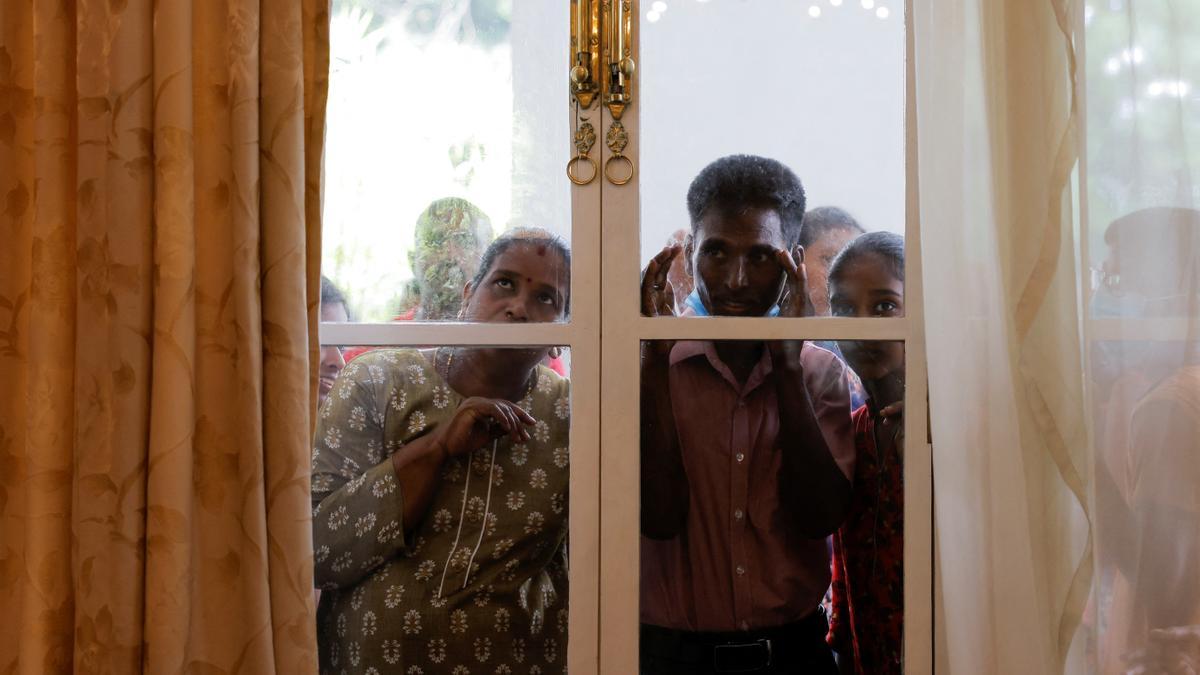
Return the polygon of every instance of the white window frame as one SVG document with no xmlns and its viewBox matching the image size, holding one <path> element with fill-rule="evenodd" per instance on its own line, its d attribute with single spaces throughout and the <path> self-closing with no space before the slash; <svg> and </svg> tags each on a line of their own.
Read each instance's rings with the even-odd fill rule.
<svg viewBox="0 0 1200 675">
<path fill-rule="evenodd" d="M 911 23 L 912 0 L 905 0 L 907 66 L 906 105 L 906 316 L 892 319 L 786 318 L 645 318 L 638 314 L 639 246 L 639 180 L 617 188 L 599 179 L 586 186 L 572 186 L 572 310 L 569 322 L 552 324 L 386 323 L 321 323 L 320 341 L 322 345 L 368 346 L 477 345 L 494 346 L 557 345 L 570 347 L 572 387 L 570 505 L 570 601 L 568 667 L 572 673 L 637 673 L 639 570 L 638 392 L 640 341 L 656 339 L 779 339 L 799 336 L 816 340 L 856 339 L 905 341 L 906 361 L 904 477 L 905 496 L 905 672 L 912 675 L 933 673 L 933 547 L 932 458 L 927 426 L 928 409 L 916 154 L 915 77 Z M 632 138 L 624 153 L 639 166 L 637 102 L 621 118 Z M 639 13 L 634 10 L 634 50 L 637 46 Z M 598 143 L 601 164 L 609 158 L 608 150 Z M 612 122 L 607 110 L 603 112 L 604 129 Z"/>
<path fill-rule="evenodd" d="M 606 185 L 602 191 L 603 265 L 601 477 L 601 566 L 600 635 L 601 673 L 620 675 L 638 672 L 639 532 L 640 515 L 638 471 L 640 434 L 638 389 L 640 342 L 655 339 L 780 339 L 787 338 L 904 340 L 906 355 L 904 481 L 905 639 L 904 645 L 905 673 L 912 675 L 933 673 L 933 485 L 932 448 L 928 441 L 928 407 L 919 216 L 914 53 L 911 0 L 906 0 L 906 109 L 905 113 L 906 161 L 906 270 L 905 317 L 890 319 L 786 318 L 647 318 L 639 315 L 639 260 L 628 252 L 640 251 L 639 180 L 619 188 Z M 631 138 L 624 153 L 640 166 L 638 106 L 636 102 L 621 118 Z M 601 163 L 609 159 L 608 149 L 602 148 Z M 612 122 L 605 110 L 604 129 Z M 636 17 L 634 49 L 638 43 Z"/>
<path fill-rule="evenodd" d="M 567 662 L 571 673 L 598 673 L 599 599 L 599 532 L 600 416 L 600 325 L 600 182 L 586 186 L 572 186 L 572 211 L 571 314 L 568 322 L 531 324 L 403 322 L 383 323 L 321 323 L 319 336 L 322 345 L 361 346 L 492 346 L 549 345 L 570 347 L 572 413 L 570 420 L 571 465 L 569 483 L 569 608 Z"/>
</svg>

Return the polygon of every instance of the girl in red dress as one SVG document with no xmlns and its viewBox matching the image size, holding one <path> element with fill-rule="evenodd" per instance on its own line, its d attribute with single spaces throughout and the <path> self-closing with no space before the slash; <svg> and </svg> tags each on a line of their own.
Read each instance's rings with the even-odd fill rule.
<svg viewBox="0 0 1200 675">
<path fill-rule="evenodd" d="M 903 612 L 903 442 L 904 344 L 896 341 L 842 341 L 840 347 L 849 366 L 857 373 L 867 393 L 867 402 L 851 414 L 857 454 L 852 502 L 848 518 L 833 538 L 833 578 L 829 641 L 838 654 L 842 672 L 869 675 L 902 674 Z M 828 274 L 832 315 L 846 317 L 900 317 L 904 315 L 904 239 L 896 234 L 875 231 L 852 241 L 835 259 Z"/>
</svg>

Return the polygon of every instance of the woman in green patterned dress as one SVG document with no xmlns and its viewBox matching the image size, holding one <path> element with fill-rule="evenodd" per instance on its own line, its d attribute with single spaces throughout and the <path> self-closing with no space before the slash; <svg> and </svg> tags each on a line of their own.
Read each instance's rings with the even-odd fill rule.
<svg viewBox="0 0 1200 675">
<path fill-rule="evenodd" d="M 314 447 L 312 487 L 316 583 L 323 591 L 318 614 L 321 673 L 402 673 L 406 675 L 563 672 L 566 660 L 567 618 L 566 555 L 568 468 L 569 382 L 541 364 L 552 348 L 445 348 L 429 351 L 396 349 L 367 352 L 346 366 L 320 414 Z M 478 274 L 466 285 L 461 319 L 478 322 L 539 322 L 561 320 L 568 311 L 569 250 L 556 238 L 542 230 L 524 230 L 497 238 L 483 255 Z"/>
</svg>

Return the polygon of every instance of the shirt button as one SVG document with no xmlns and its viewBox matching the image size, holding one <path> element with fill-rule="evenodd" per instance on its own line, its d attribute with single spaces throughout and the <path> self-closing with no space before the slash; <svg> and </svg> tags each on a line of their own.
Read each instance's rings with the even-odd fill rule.
<svg viewBox="0 0 1200 675">
<path fill-rule="evenodd" d="M 739 400 L 737 404 L 738 408 L 743 408 L 747 406 L 745 400 Z"/>
<path fill-rule="evenodd" d="M 743 620 L 740 624 L 740 628 L 744 631 L 749 631 L 750 627 L 747 621 Z"/>
<path fill-rule="evenodd" d="M 736 461 L 741 464 L 744 460 L 746 456 L 742 453 L 737 453 L 736 456 Z"/>
<path fill-rule="evenodd" d="M 741 520 L 743 518 L 744 514 L 743 510 L 741 509 L 737 509 L 734 513 L 735 519 Z"/>
<path fill-rule="evenodd" d="M 736 572 L 739 576 L 744 575 L 746 570 L 743 566 L 739 565 L 736 568 Z"/>
</svg>

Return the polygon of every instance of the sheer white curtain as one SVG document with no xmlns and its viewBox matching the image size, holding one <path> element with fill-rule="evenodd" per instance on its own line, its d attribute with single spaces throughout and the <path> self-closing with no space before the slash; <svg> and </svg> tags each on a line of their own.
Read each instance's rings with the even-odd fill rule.
<svg viewBox="0 0 1200 675">
<path fill-rule="evenodd" d="M 1195 654 L 1200 572 L 1200 372 L 1197 368 L 1197 256 L 1200 251 L 1200 217 L 1194 212 L 1196 152 L 1200 50 L 1193 46 L 1200 5 L 1192 0 L 1149 3 L 1101 0 L 1089 7 L 1064 0 L 914 0 L 913 19 L 916 47 L 920 187 L 934 457 L 939 572 L 938 659 L 944 673 L 1173 672 Z"/>
</svg>

